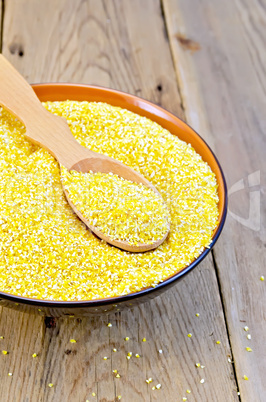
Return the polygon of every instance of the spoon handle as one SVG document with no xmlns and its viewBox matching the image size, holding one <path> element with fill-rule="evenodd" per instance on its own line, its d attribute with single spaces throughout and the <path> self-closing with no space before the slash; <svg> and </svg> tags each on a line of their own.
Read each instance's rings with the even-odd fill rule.
<svg viewBox="0 0 266 402">
<path fill-rule="evenodd" d="M 4 56 L 0 55 L 0 104 L 25 124 L 26 128 L 25 137 L 48 150 L 58 161 L 68 168 L 73 165 L 76 161 L 80 160 L 82 156 L 87 157 L 90 151 L 80 145 L 73 136 L 65 119 L 52 114 L 46 110 L 36 95 L 32 88 L 14 67 L 6 60 Z"/>
</svg>

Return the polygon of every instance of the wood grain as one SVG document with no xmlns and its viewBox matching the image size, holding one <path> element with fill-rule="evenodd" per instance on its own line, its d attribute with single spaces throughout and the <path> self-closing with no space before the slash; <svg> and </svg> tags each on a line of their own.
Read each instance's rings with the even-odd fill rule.
<svg viewBox="0 0 266 402">
<path fill-rule="evenodd" d="M 229 186 L 229 202 L 230 214 L 222 237 L 214 252 L 219 278 L 241 397 L 243 401 L 265 401 L 266 352 L 263 346 L 266 342 L 266 293 L 265 282 L 260 281 L 260 276 L 265 274 L 265 243 L 266 237 L 265 178 L 266 168 L 265 161 L 266 139 L 265 135 L 266 55 L 264 49 L 266 37 L 266 8 L 264 2 L 239 0 L 223 2 L 205 0 L 199 3 L 185 0 L 163 0 L 169 36 L 187 119 L 208 141 L 212 141 L 217 155 L 224 168 Z M 199 43 L 200 49 L 192 53 L 182 45 L 178 39 L 179 35 Z M 247 340 L 243 326 L 248 326 L 253 340 Z M 249 345 L 254 351 L 250 354 L 244 349 Z M 244 375 L 249 377 L 248 382 L 243 379 Z"/>
<path fill-rule="evenodd" d="M 230 350 L 216 276 L 211 255 L 203 263 L 170 291 L 142 306 L 107 317 L 65 320 L 31 316 L 3 308 L 0 314 L 1 350 L 7 350 L 9 354 L 0 356 L 0 393 L 3 401 L 65 401 L 115 401 L 119 394 L 125 402 L 160 401 L 176 402 L 187 396 L 189 400 L 227 402 L 238 400 L 232 364 L 228 362 Z M 44 2 L 33 0 L 10 0 L 6 4 L 3 39 L 3 52 L 29 81 L 66 81 L 90 83 L 110 86 L 145 97 L 182 116 L 182 107 L 159 0 L 146 0 L 144 8 L 141 0 L 133 1 L 91 1 L 51 0 Z M 117 369 L 121 377 L 116 379 L 111 371 Z M 152 390 L 152 385 L 162 384 L 161 390 Z M 205 368 L 195 368 L 195 362 L 200 362 Z M 144 382 L 149 377 L 153 378 L 151 385 Z M 126 357 L 128 352 L 134 353 L 129 361 Z M 70 339 L 77 339 L 75 344 L 70 343 Z M 49 388 L 48 383 L 53 383 L 55 387 Z M 201 378 L 205 378 L 205 384 L 200 383 Z M 187 388 L 192 391 L 189 396 L 186 392 Z M 36 358 L 31 357 L 33 353 L 39 354 Z M 108 321 L 112 323 L 111 329 L 107 325 Z M 141 358 L 133 357 L 136 352 Z M 148 342 L 141 342 L 145 336 Z"/>
<path fill-rule="evenodd" d="M 61 0 L 41 2 L 37 0 L 11 0 L 6 5 L 3 41 L 3 52 L 13 64 L 29 82 L 71 82 L 105 86 L 118 89 L 144 97 L 157 104 L 166 106 L 169 110 L 182 118 L 183 114 L 170 52 L 163 22 L 159 1 L 147 0 L 145 10 L 141 10 L 141 1 L 137 0 L 134 8 L 129 1 L 97 1 L 93 0 L 79 1 Z M 23 13 L 23 18 L 19 17 L 19 12 Z M 49 31 L 46 25 L 49 21 Z"/>
</svg>

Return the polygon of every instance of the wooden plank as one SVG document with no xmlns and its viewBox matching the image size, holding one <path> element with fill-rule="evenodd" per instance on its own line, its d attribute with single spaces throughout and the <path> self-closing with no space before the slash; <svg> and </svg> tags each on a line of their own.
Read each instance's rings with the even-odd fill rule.
<svg viewBox="0 0 266 402">
<path fill-rule="evenodd" d="M 265 24 L 266 18 L 265 6 L 262 2 L 239 0 L 222 2 L 207 0 L 196 2 L 189 0 L 164 0 L 163 3 L 174 60 L 187 120 L 194 127 L 208 140 L 212 140 L 216 153 L 224 168 L 230 190 L 229 207 L 231 212 L 221 239 L 214 251 L 221 287 L 241 397 L 245 401 L 265 401 L 266 352 L 264 346 L 266 342 L 265 308 L 266 300 L 265 282 L 260 281 L 260 276 L 265 274 L 265 241 L 266 237 L 265 222 L 266 211 L 265 202 L 265 152 L 266 148 L 265 135 L 266 55 L 263 49 L 266 38 Z M 243 329 L 244 325 L 250 327 L 251 341 L 246 338 L 247 333 Z M 253 349 L 252 354 L 245 351 L 247 346 Z M 244 375 L 249 377 L 248 382 L 243 379 Z"/>
<path fill-rule="evenodd" d="M 163 401 L 175 402 L 186 396 L 198 401 L 237 401 L 237 397 L 232 366 L 228 361 L 230 351 L 213 263 L 211 256 L 179 284 L 162 296 L 142 306 L 107 317 L 61 320 L 30 316 L 3 308 L 0 316 L 1 348 L 9 351 L 8 355 L 0 355 L 0 390 L 3 402 L 12 400 L 31 401 L 114 401 L 119 394 L 125 401 Z M 3 52 L 30 82 L 56 80 L 100 84 L 135 93 L 151 100 L 182 116 L 182 109 L 161 11 L 159 0 L 146 0 L 144 8 L 142 1 L 91 1 L 51 0 L 44 2 L 33 0 L 14 0 L 7 2 L 4 23 Z M 141 357 L 127 360 L 125 355 L 129 352 L 139 353 Z M 162 390 L 152 390 L 152 385 L 162 383 Z M 116 379 L 112 372 L 116 368 L 122 377 Z M 196 369 L 195 362 L 200 362 L 205 368 Z M 144 380 L 153 377 L 153 382 L 148 385 Z M 68 341 L 72 338 L 78 340 L 74 345 Z M 49 31 L 43 21 L 49 22 Z M 108 322 L 112 323 L 112 328 L 106 327 Z M 205 378 L 205 384 L 200 383 L 201 378 Z M 191 389 L 191 395 L 186 394 L 187 389 Z M 39 354 L 36 358 L 31 357 L 33 353 Z M 142 342 L 143 337 L 147 337 L 147 342 Z M 186 336 L 192 332 L 192 339 Z M 53 389 L 47 386 L 53 382 Z M 221 345 L 215 344 L 219 338 Z M 131 340 L 125 341 L 127 335 Z"/>
<path fill-rule="evenodd" d="M 170 54 L 168 47 L 158 1 L 147 1 L 146 10 L 140 11 L 141 5 L 139 0 L 133 10 L 130 2 L 113 1 L 109 2 L 92 0 L 72 2 L 64 0 L 41 2 L 34 0 L 27 2 L 23 0 L 11 0 L 6 6 L 3 45 L 3 53 L 30 82 L 38 82 L 53 81 L 84 83 L 105 86 L 123 90 L 147 98 L 155 103 L 167 106 L 170 111 L 182 117 L 182 110 Z M 44 14 L 50 20 L 49 29 L 40 25 Z M 147 25 L 152 29 L 153 35 L 147 36 Z M 18 11 L 23 12 L 24 19 L 19 18 Z M 15 15 L 11 16 L 11 10 L 15 10 Z M 33 32 L 38 32 L 37 37 Z"/>
</svg>

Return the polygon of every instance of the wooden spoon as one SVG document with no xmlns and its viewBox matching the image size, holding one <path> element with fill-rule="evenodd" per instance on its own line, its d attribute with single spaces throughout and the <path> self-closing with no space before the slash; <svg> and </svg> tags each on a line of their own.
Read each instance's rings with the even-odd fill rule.
<svg viewBox="0 0 266 402">
<path fill-rule="evenodd" d="M 74 170 L 85 173 L 89 171 L 105 173 L 113 173 L 123 178 L 137 183 L 141 183 L 153 190 L 156 194 L 160 195 L 154 186 L 140 174 L 118 161 L 107 156 L 92 151 L 84 147 L 77 142 L 70 130 L 67 121 L 63 118 L 55 115 L 46 110 L 36 95 L 32 88 L 14 67 L 0 54 L 0 104 L 19 119 L 26 127 L 25 137 L 34 143 L 48 150 L 58 162 L 69 170 Z M 66 190 L 63 187 L 66 197 L 70 205 L 79 217 L 98 237 L 115 246 L 127 251 L 136 252 L 148 251 L 157 247 L 166 239 L 169 231 L 159 240 L 151 244 L 146 244 L 132 245 L 125 241 L 112 240 L 89 223 L 71 201 Z"/>
</svg>

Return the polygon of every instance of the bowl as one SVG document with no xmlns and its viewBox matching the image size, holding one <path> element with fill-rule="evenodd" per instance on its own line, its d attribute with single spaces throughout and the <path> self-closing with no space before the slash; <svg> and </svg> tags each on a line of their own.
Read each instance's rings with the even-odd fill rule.
<svg viewBox="0 0 266 402">
<path fill-rule="evenodd" d="M 204 250 L 199 257 L 195 259 L 192 263 L 166 279 L 155 287 L 146 288 L 138 292 L 116 297 L 96 300 L 82 301 L 53 301 L 27 298 L 0 292 L 0 305 L 12 308 L 20 311 L 54 317 L 68 316 L 75 317 L 94 315 L 119 311 L 124 308 L 133 306 L 147 301 L 159 295 L 174 285 L 183 278 L 197 266 L 206 256 L 211 250 L 218 238 L 224 225 L 227 211 L 227 194 L 225 178 L 219 163 L 214 154 L 204 140 L 190 127 L 183 121 L 164 109 L 148 101 L 132 95 L 111 89 L 95 86 L 85 85 L 53 83 L 37 84 L 32 86 L 37 95 L 41 101 L 60 101 L 67 100 L 104 102 L 127 109 L 142 116 L 144 116 L 156 122 L 184 141 L 191 144 L 197 153 L 201 155 L 203 160 L 207 162 L 216 176 L 218 184 L 219 207 L 219 217 L 218 224 L 214 232 L 210 248 Z"/>
</svg>

